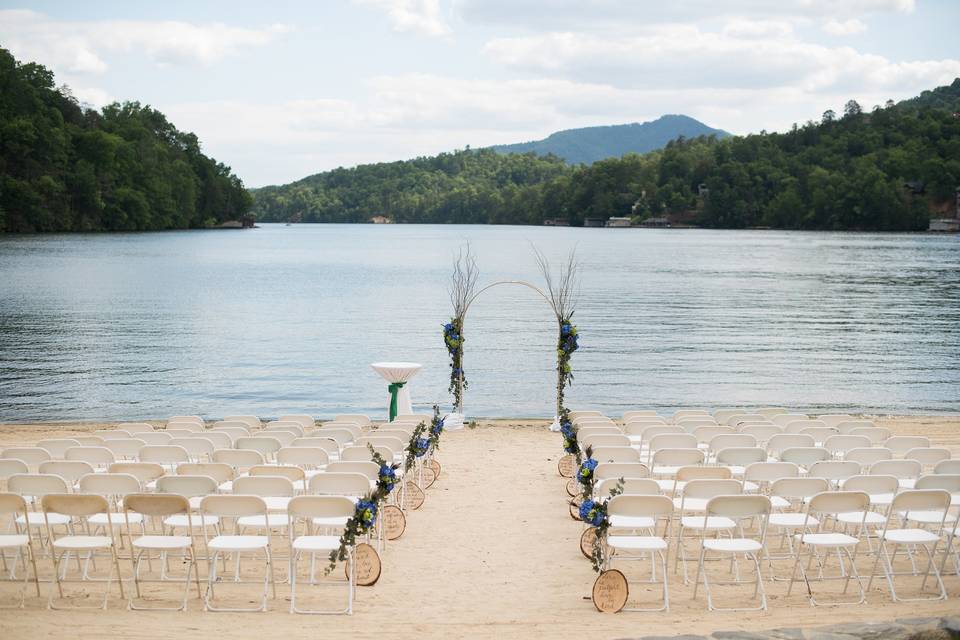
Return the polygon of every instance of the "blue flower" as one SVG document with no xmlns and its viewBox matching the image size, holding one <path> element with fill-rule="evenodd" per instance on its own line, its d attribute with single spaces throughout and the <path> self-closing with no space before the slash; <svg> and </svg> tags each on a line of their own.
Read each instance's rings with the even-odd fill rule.
<svg viewBox="0 0 960 640">
<path fill-rule="evenodd" d="M 581 520 L 590 525 L 596 527 L 602 524 L 606 517 L 605 509 L 602 504 L 597 503 L 591 499 L 586 499 L 581 505 L 579 509 L 579 515 Z"/>
<path fill-rule="evenodd" d="M 575 453 L 578 448 L 577 442 L 568 438 L 564 438 L 564 451 L 567 453 Z"/>
<path fill-rule="evenodd" d="M 387 465 L 381 465 L 379 473 L 379 481 L 386 489 L 388 493 L 394 488 L 396 481 L 396 473 L 394 469 Z"/>
<path fill-rule="evenodd" d="M 448 323 L 444 325 L 444 331 L 449 333 L 454 331 L 454 326 L 452 323 Z"/>
<path fill-rule="evenodd" d="M 597 461 L 591 458 L 589 458 L 583 462 L 577 474 L 577 478 L 580 483 L 586 484 L 593 478 L 593 472 L 597 466 Z"/>
<path fill-rule="evenodd" d="M 429 446 L 429 440 L 426 438 L 418 438 L 414 444 L 415 454 L 417 457 L 421 457 L 426 454 Z"/>
<path fill-rule="evenodd" d="M 566 336 L 570 334 L 571 330 L 571 324 L 567 323 L 564 323 L 561 327 L 561 334 L 562 336 Z"/>
<path fill-rule="evenodd" d="M 361 529 L 365 531 L 374 525 L 376 521 L 378 508 L 374 502 L 367 500 L 359 500 L 355 509 L 355 516 L 359 521 Z"/>
</svg>

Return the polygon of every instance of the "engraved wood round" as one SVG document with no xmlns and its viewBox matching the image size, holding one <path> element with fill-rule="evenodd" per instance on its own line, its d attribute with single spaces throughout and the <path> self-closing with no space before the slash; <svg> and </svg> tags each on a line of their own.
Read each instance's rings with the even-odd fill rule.
<svg viewBox="0 0 960 640">
<path fill-rule="evenodd" d="M 434 470 L 431 465 L 425 464 L 422 469 L 423 488 L 426 489 L 430 488 L 434 483 L 436 479 L 436 474 Z"/>
<path fill-rule="evenodd" d="M 594 541 L 595 543 L 597 536 L 596 528 L 590 527 L 583 532 L 580 541 L 580 549 L 584 556 L 589 559 L 592 557 Z"/>
<path fill-rule="evenodd" d="M 582 500 L 579 496 L 572 499 L 569 504 L 569 512 L 572 518 L 577 521 L 581 520 L 579 513 L 579 508 Z"/>
<path fill-rule="evenodd" d="M 404 488 L 403 504 L 405 509 L 418 510 L 423 504 L 425 499 L 425 495 L 422 489 L 413 481 L 410 480 L 405 483 Z"/>
<path fill-rule="evenodd" d="M 623 573 L 616 569 L 601 572 L 595 581 L 592 592 L 592 600 L 598 611 L 605 613 L 616 613 L 623 609 L 628 599 L 629 591 L 627 581 Z"/>
<path fill-rule="evenodd" d="M 558 460 L 558 472 L 563 477 L 570 478 L 574 476 L 576 462 L 573 454 L 566 454 Z"/>
<path fill-rule="evenodd" d="M 572 478 L 567 481 L 565 489 L 568 495 L 572 497 L 577 496 L 580 490 L 576 479 Z"/>
<path fill-rule="evenodd" d="M 428 462 L 433 469 L 436 478 L 439 478 L 441 474 L 441 465 L 436 459 L 432 459 Z"/>
<path fill-rule="evenodd" d="M 353 557 L 356 568 L 356 584 L 359 586 L 372 586 L 378 581 L 381 575 L 382 567 L 381 561 L 375 548 L 367 543 L 360 543 L 355 548 Z M 345 572 L 349 570 L 345 565 Z"/>
<path fill-rule="evenodd" d="M 388 540 L 394 540 L 399 538 L 404 534 L 406 523 L 405 516 L 400 508 L 395 505 L 386 505 L 381 511 L 382 520 L 384 528 L 384 534 Z"/>
</svg>

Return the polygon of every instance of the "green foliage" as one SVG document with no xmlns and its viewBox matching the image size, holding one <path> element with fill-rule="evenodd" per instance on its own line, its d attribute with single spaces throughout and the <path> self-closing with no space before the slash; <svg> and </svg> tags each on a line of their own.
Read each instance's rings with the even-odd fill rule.
<svg viewBox="0 0 960 640">
<path fill-rule="evenodd" d="M 245 215 L 253 200 L 231 169 L 202 154 L 196 135 L 178 131 L 161 112 L 135 102 L 109 104 L 100 112 L 81 107 L 66 88 L 55 89 L 53 73 L 37 63 L 20 64 L 6 49 L 0 49 L 0 232 L 129 231 L 201 227 L 208 221 L 220 222 Z"/>
<path fill-rule="evenodd" d="M 544 219 L 559 218 L 580 226 L 586 218 L 628 216 L 636 220 L 669 214 L 702 226 L 718 228 L 776 227 L 788 229 L 921 230 L 927 227 L 931 207 L 951 201 L 960 182 L 960 116 L 960 78 L 951 85 L 926 92 L 913 99 L 865 111 L 853 100 L 845 105 L 842 118 L 827 110 L 820 123 L 808 122 L 783 133 L 766 133 L 721 139 L 711 136 L 671 140 L 662 149 L 641 155 L 629 154 L 571 168 L 556 157 L 468 149 L 410 161 L 368 165 L 318 174 L 292 184 L 254 190 L 254 210 L 260 219 L 282 221 L 301 216 L 305 222 L 363 222 L 380 213 L 398 222 L 437 223 L 542 224 Z M 904 187 L 907 182 L 922 182 L 925 192 L 916 195 Z"/>
</svg>

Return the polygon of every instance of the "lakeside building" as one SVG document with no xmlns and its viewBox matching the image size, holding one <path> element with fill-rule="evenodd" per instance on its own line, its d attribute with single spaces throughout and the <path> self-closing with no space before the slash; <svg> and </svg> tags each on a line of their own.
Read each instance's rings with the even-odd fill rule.
<svg viewBox="0 0 960 640">
<path fill-rule="evenodd" d="M 392 224 L 393 222 L 392 220 L 384 216 L 380 215 L 377 215 L 370 218 L 369 222 L 376 224 Z"/>
<path fill-rule="evenodd" d="M 928 231 L 939 232 L 960 232 L 960 187 L 956 188 L 954 217 L 932 218 L 929 223 Z"/>
<path fill-rule="evenodd" d="M 554 226 L 569 227 L 570 225 L 568 219 L 560 218 L 553 218 L 551 219 L 546 219 L 542 222 L 544 226 Z"/>
<path fill-rule="evenodd" d="M 620 217 L 612 216 L 607 220 L 606 225 L 607 227 L 616 228 L 627 228 L 632 227 L 631 218 L 627 217 Z"/>
<path fill-rule="evenodd" d="M 585 218 L 583 226 L 586 227 L 604 227 L 606 221 L 602 218 L 591 217 L 593 218 Z"/>
</svg>

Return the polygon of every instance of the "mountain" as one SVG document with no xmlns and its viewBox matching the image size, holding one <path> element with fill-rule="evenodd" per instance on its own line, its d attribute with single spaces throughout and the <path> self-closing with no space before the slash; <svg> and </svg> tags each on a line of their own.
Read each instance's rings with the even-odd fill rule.
<svg viewBox="0 0 960 640">
<path fill-rule="evenodd" d="M 731 136 L 727 132 L 709 127 L 699 121 L 684 115 L 665 115 L 653 121 L 620 125 L 588 127 L 566 130 L 554 133 L 542 140 L 514 144 L 498 145 L 490 147 L 499 153 L 526 153 L 531 152 L 541 155 L 553 154 L 572 164 L 590 164 L 603 159 L 622 156 L 628 153 L 644 153 L 663 148 L 670 141 L 680 137 L 689 138 L 714 135 L 719 139 Z"/>
</svg>

